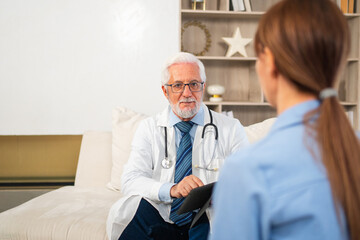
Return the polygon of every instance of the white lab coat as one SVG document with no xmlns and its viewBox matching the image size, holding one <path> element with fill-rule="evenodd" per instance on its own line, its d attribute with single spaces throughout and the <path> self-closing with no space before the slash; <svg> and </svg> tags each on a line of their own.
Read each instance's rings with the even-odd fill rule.
<svg viewBox="0 0 360 240">
<path fill-rule="evenodd" d="M 146 198 L 159 212 L 165 221 L 172 222 L 169 218 L 171 206 L 171 202 L 161 202 L 159 199 L 159 190 L 163 183 L 174 182 L 175 165 L 176 157 L 175 134 L 174 127 L 169 125 L 169 114 L 171 110 L 170 106 L 162 112 L 153 117 L 149 117 L 141 122 L 135 134 L 132 144 L 132 150 L 127 164 L 125 165 L 122 180 L 122 191 L 124 196 L 115 203 L 110 210 L 107 222 L 107 232 L 109 239 L 116 240 L 134 216 L 140 201 L 142 197 Z M 197 126 L 193 144 L 193 151 L 192 156 L 193 166 L 192 173 L 201 179 L 204 184 L 208 184 L 217 180 L 219 171 L 208 171 L 193 167 L 197 165 L 202 167 L 215 168 L 220 168 L 223 164 L 225 157 L 232 153 L 241 147 L 248 145 L 248 140 L 244 129 L 237 119 L 227 117 L 221 114 L 212 111 L 213 123 L 218 127 L 218 142 L 215 141 L 215 131 L 213 127 L 207 127 L 205 132 L 204 139 L 202 139 L 203 126 Z M 165 146 L 164 127 L 167 126 L 167 137 L 168 157 L 173 163 L 169 169 L 164 169 L 161 164 L 162 161 L 165 157 Z M 210 123 L 210 116 L 207 108 L 203 103 L 204 113 L 204 124 Z"/>
</svg>

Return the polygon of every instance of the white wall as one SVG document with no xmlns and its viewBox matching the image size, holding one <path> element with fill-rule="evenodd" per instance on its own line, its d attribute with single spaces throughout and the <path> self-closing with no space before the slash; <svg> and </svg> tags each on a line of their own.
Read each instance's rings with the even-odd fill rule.
<svg viewBox="0 0 360 240">
<path fill-rule="evenodd" d="M 179 0 L 159 0 L 155 1 L 143 0 L 0 0 L 0 135 L 57 134 L 81 134 L 87 130 L 111 130 L 111 111 L 115 106 L 124 105 L 136 111 L 151 115 L 159 111 L 168 104 L 161 91 L 160 82 L 162 65 L 167 58 L 179 50 Z"/>
</svg>

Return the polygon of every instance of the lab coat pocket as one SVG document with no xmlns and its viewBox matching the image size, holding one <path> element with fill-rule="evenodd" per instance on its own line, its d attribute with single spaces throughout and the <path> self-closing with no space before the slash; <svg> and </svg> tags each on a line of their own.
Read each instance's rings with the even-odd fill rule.
<svg viewBox="0 0 360 240">
<path fill-rule="evenodd" d="M 215 158 L 206 166 L 204 166 L 206 172 L 206 176 L 208 183 L 214 182 L 218 180 L 219 175 L 219 171 L 221 168 L 222 164 L 224 161 L 224 159 L 222 158 Z"/>
</svg>

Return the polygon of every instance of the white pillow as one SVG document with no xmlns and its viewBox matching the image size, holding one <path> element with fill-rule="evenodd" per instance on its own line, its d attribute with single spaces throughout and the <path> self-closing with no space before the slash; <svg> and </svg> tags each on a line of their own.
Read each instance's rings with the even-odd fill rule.
<svg viewBox="0 0 360 240">
<path fill-rule="evenodd" d="M 111 179 L 107 186 L 109 188 L 113 190 L 120 191 L 121 185 L 121 178 L 124 164 L 128 161 L 131 149 L 131 145 L 134 134 L 141 120 L 145 119 L 147 116 L 133 111 L 124 107 L 118 107 L 113 110 L 112 115 L 112 160 Z"/>
<path fill-rule="evenodd" d="M 111 158 L 111 150 L 112 136 L 111 132 L 93 131 L 88 131 L 83 134 L 79 158 L 76 173 L 75 181 L 74 185 L 77 187 L 104 187 L 110 180 L 112 164 Z"/>
<path fill-rule="evenodd" d="M 270 118 L 261 122 L 250 125 L 246 127 L 245 128 L 245 129 L 249 142 L 252 143 L 261 139 L 266 136 L 268 132 L 273 124 L 275 122 L 276 118 Z"/>
</svg>

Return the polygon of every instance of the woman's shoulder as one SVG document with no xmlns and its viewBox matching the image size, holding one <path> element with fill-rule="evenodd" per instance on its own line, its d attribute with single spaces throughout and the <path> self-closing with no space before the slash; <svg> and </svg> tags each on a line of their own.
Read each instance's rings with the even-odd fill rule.
<svg viewBox="0 0 360 240">
<path fill-rule="evenodd" d="M 241 172 L 251 172 L 254 174 L 262 174 L 270 178 L 278 178 L 279 176 L 288 175 L 287 173 L 299 171 L 299 167 L 303 167 L 303 169 L 310 169 L 314 168 L 315 162 L 311 153 L 304 142 L 304 135 L 296 133 L 292 131 L 288 131 L 284 132 L 271 132 L 261 140 L 237 151 L 228 157 L 225 164 L 228 165 L 227 169 L 236 169 Z"/>
</svg>

